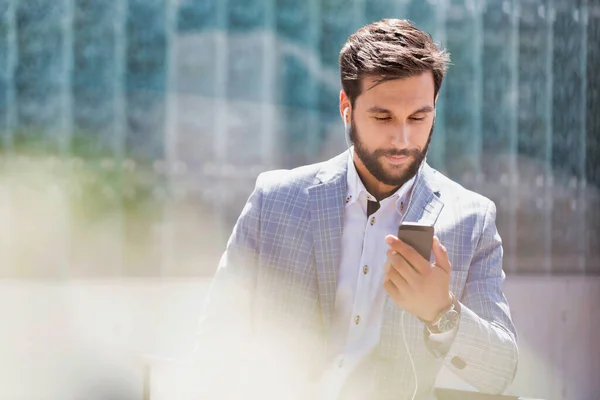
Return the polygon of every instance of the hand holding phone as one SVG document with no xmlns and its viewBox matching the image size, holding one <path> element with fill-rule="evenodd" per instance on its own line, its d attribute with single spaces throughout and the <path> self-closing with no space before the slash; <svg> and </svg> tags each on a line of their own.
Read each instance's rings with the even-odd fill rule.
<svg viewBox="0 0 600 400">
<path fill-rule="evenodd" d="M 390 247 L 387 251 L 387 260 L 385 265 L 384 288 L 396 305 L 407 312 L 425 321 L 433 321 L 438 314 L 452 303 L 453 299 L 450 293 L 450 281 L 451 267 L 447 251 L 437 239 L 434 246 L 434 227 L 411 223 L 403 223 L 399 228 L 397 238 L 393 235 L 388 235 L 385 240 Z M 432 251 L 435 257 L 432 263 L 431 256 Z"/>
</svg>

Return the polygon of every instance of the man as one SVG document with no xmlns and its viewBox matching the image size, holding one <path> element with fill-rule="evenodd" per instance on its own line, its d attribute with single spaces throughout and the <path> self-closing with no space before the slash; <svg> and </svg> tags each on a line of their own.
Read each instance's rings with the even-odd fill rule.
<svg viewBox="0 0 600 400">
<path fill-rule="evenodd" d="M 340 110 L 352 148 L 331 160 L 290 170 L 271 171 L 260 175 L 255 188 L 237 222 L 214 279 L 201 326 L 222 357 L 226 348 L 238 367 L 246 361 L 263 389 L 277 384 L 281 398 L 293 396 L 303 384 L 311 384 L 325 398 L 422 398 L 431 395 L 437 373 L 443 365 L 483 392 L 500 393 L 512 382 L 517 364 L 516 334 L 501 286 L 504 279 L 501 241 L 495 226 L 496 205 L 484 197 L 467 190 L 428 166 L 424 160 L 434 127 L 436 101 L 450 57 L 436 47 L 429 36 L 404 20 L 383 20 L 359 29 L 343 46 L 340 56 L 342 89 L 339 100 Z M 415 222 L 434 226 L 435 234 L 431 260 L 427 260 L 395 236 L 401 222 Z M 237 385 L 242 375 L 231 374 L 230 385 Z"/>
</svg>

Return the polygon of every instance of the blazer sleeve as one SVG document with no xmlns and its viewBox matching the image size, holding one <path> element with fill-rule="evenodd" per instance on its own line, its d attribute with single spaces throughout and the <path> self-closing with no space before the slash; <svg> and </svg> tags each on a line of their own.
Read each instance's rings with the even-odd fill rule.
<svg viewBox="0 0 600 400">
<path fill-rule="evenodd" d="M 484 217 L 483 228 L 470 266 L 465 288 L 461 300 L 461 316 L 457 334 L 445 358 L 446 365 L 460 377 L 483 393 L 499 394 L 505 390 L 515 377 L 518 360 L 518 352 L 515 327 L 512 322 L 507 301 L 502 291 L 502 287 L 505 277 L 502 267 L 502 243 L 495 224 L 496 210 L 494 203 L 490 200 Z"/>
</svg>

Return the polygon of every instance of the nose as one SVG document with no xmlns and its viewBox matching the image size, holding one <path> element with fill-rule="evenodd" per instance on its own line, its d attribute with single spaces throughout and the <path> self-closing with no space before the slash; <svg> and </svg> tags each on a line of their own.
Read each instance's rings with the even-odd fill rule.
<svg viewBox="0 0 600 400">
<path fill-rule="evenodd" d="M 406 124 L 401 124 L 398 126 L 394 127 L 393 135 L 392 140 L 392 144 L 399 147 L 405 147 L 409 142 L 409 135 L 408 133 L 409 129 L 404 125 Z"/>
</svg>

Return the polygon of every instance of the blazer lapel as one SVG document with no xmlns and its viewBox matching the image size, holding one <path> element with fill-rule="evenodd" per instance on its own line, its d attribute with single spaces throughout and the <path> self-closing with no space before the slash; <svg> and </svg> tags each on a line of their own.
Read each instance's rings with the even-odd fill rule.
<svg viewBox="0 0 600 400">
<path fill-rule="evenodd" d="M 344 202 L 347 184 L 347 163 L 348 151 L 326 162 L 316 176 L 319 182 L 308 189 L 309 195 L 311 222 L 314 243 L 315 257 L 318 279 L 318 286 L 323 322 L 324 326 L 329 330 L 334 307 L 338 270 L 340 261 L 344 208 Z"/>
<path fill-rule="evenodd" d="M 428 225 L 433 226 L 443 208 L 444 204 L 439 198 L 439 191 L 433 184 L 433 176 L 434 172 L 425 162 L 416 181 L 411 196 L 408 209 L 403 221 L 408 222 L 416 222 Z"/>
<path fill-rule="evenodd" d="M 405 216 L 402 222 L 415 222 L 431 226 L 435 224 L 445 204 L 439 198 L 439 191 L 434 184 L 433 174 L 436 173 L 425 161 L 415 182 L 409 203 L 409 207 Z M 390 311 L 390 307 L 393 306 L 391 310 L 396 308 L 389 295 L 386 292 L 385 310 Z"/>
</svg>

